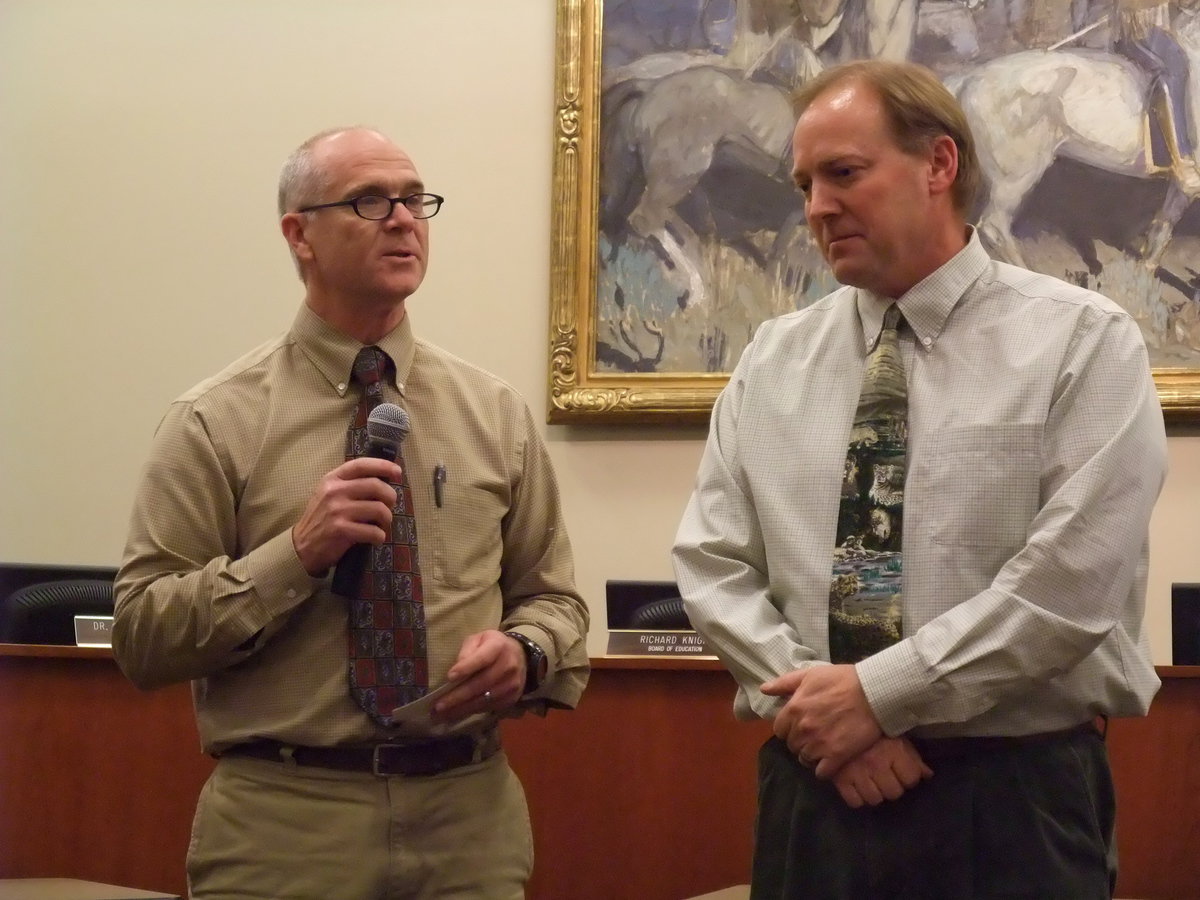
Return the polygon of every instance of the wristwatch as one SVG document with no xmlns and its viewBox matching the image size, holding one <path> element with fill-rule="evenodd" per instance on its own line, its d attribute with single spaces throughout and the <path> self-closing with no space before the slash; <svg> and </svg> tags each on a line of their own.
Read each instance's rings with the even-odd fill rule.
<svg viewBox="0 0 1200 900">
<path fill-rule="evenodd" d="M 515 631 L 506 631 L 505 635 L 517 641 L 521 646 L 525 654 L 527 667 L 523 694 L 530 694 L 537 690 L 545 679 L 547 674 L 548 662 L 545 652 L 540 645 L 522 633 Z"/>
</svg>

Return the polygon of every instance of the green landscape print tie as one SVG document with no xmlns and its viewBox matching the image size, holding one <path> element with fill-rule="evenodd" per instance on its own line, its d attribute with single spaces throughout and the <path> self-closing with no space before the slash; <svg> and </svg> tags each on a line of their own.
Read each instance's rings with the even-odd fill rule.
<svg viewBox="0 0 1200 900">
<path fill-rule="evenodd" d="M 829 629 L 830 658 L 833 663 L 855 663 L 900 640 L 902 624 L 902 532 L 907 433 L 907 397 L 904 367 L 898 342 L 899 308 L 894 304 L 886 309 L 881 337 L 868 360 L 845 463 L 834 552 L 830 598 Z"/>
</svg>

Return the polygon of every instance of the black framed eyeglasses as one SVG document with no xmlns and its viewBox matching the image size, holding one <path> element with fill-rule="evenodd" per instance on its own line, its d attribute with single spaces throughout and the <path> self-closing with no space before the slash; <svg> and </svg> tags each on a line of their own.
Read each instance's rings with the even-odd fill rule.
<svg viewBox="0 0 1200 900">
<path fill-rule="evenodd" d="M 342 201 L 308 206 L 297 210 L 302 213 L 321 209 L 348 206 L 361 218 L 376 221 L 388 219 L 397 203 L 403 204 L 410 214 L 417 219 L 427 219 L 436 215 L 444 201 L 444 197 L 430 193 L 416 193 L 403 197 L 395 197 L 391 198 L 379 195 L 365 195 Z"/>
</svg>

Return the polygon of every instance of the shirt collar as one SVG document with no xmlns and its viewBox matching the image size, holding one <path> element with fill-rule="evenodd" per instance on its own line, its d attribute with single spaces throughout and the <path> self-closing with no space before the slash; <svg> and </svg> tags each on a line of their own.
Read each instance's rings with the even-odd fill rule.
<svg viewBox="0 0 1200 900">
<path fill-rule="evenodd" d="M 893 302 L 897 303 L 904 318 L 915 335 L 920 346 L 930 350 L 934 345 L 952 311 L 968 290 L 984 272 L 991 261 L 979 240 L 977 229 L 968 226 L 969 236 L 967 243 L 962 250 L 895 301 L 874 294 L 864 289 L 857 290 L 857 306 L 862 326 L 866 351 L 871 352 L 878 340 L 885 311 Z"/>
<path fill-rule="evenodd" d="M 301 304 L 290 332 L 297 345 L 339 395 L 344 395 L 351 387 L 351 373 L 355 357 L 363 346 L 360 342 L 336 330 L 322 319 L 305 304 Z M 406 314 L 399 324 L 387 335 L 375 344 L 391 358 L 395 367 L 395 388 L 403 397 L 415 353 L 415 341 L 412 334 L 410 320 Z"/>
</svg>

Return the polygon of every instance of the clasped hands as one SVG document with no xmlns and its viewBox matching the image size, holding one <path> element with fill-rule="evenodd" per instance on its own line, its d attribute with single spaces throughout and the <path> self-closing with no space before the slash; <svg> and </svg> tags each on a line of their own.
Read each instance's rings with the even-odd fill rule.
<svg viewBox="0 0 1200 900">
<path fill-rule="evenodd" d="M 894 800 L 933 774 L 907 737 L 885 737 L 872 712 L 853 665 L 828 665 L 793 671 L 765 683 L 759 688 L 764 694 L 789 698 L 774 720 L 774 732 L 805 766 L 811 767 L 818 778 L 831 781 L 849 806 L 877 805 L 886 800 Z"/>
</svg>

